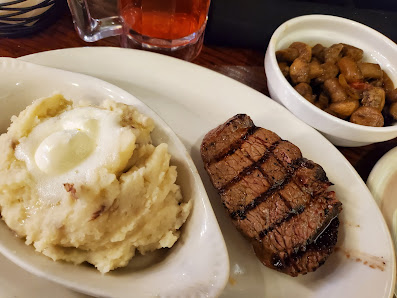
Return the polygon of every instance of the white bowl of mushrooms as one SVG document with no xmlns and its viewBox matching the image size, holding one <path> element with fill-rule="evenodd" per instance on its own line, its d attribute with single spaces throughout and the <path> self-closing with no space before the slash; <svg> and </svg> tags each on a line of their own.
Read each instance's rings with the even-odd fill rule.
<svg viewBox="0 0 397 298">
<path fill-rule="evenodd" d="M 266 52 L 265 65 L 270 97 L 282 104 L 299 118 L 318 130 L 334 144 L 339 146 L 354 147 L 388 140 L 397 137 L 397 87 L 397 45 L 385 36 L 371 28 L 351 20 L 333 16 L 319 15 L 308 15 L 291 19 L 281 25 L 272 36 Z"/>
</svg>

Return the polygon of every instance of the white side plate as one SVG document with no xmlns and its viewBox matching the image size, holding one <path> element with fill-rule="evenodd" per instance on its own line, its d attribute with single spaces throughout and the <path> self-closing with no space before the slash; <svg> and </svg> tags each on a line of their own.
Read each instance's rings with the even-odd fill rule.
<svg viewBox="0 0 397 298">
<path fill-rule="evenodd" d="M 167 142 L 172 158 L 170 162 L 178 167 L 177 183 L 181 186 L 183 196 L 193 201 L 193 210 L 182 230 L 181 237 L 171 249 L 133 258 L 127 267 L 102 275 L 93 266 L 77 265 L 61 262 L 55 262 L 35 252 L 33 247 L 27 246 L 9 230 L 2 220 L 0 224 L 0 252 L 12 261 L 28 271 L 76 290 L 92 295 L 110 297 L 203 297 L 219 295 L 226 284 L 229 274 L 229 262 L 226 246 L 203 185 L 194 163 L 182 143 L 168 125 L 152 110 L 132 95 L 117 87 L 101 80 L 83 75 L 36 65 L 9 58 L 0 58 L 0 105 L 0 128 L 3 133 L 9 125 L 11 115 L 17 114 L 35 99 L 48 96 L 56 92 L 62 93 L 65 97 L 74 101 L 89 100 L 97 104 L 107 98 L 135 106 L 143 113 L 154 119 L 156 127 L 152 135 L 154 143 Z M 50 287 L 46 297 L 58 297 L 57 289 Z M 24 282 L 17 286 L 24 287 Z M 19 296 L 26 297 L 26 292 Z M 5 272 L 0 269 L 2 277 Z M 1 265 L 4 259 L 0 259 Z M 36 279 L 39 284 L 40 279 Z"/>
<path fill-rule="evenodd" d="M 375 164 L 367 180 L 367 185 L 382 212 L 391 231 L 395 249 L 397 249 L 397 146 L 388 152 Z M 396 285 L 395 293 L 397 293 L 397 287 Z"/>
</svg>

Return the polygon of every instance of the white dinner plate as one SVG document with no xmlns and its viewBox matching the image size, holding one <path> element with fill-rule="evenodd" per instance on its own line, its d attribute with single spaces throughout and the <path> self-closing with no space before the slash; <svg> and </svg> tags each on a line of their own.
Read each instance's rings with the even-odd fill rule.
<svg viewBox="0 0 397 298">
<path fill-rule="evenodd" d="M 115 48 L 76 48 L 41 53 L 23 57 L 22 60 L 90 75 L 112 83 L 133 94 L 159 114 L 174 130 L 185 145 L 200 173 L 225 239 L 229 253 L 231 270 L 229 282 L 221 296 L 226 297 L 328 297 L 392 297 L 395 280 L 395 257 L 390 234 L 380 211 L 365 184 L 351 165 L 336 148 L 319 133 L 298 119 L 283 107 L 262 94 L 229 78 L 187 62 L 147 52 Z M 294 278 L 267 268 L 259 262 L 249 244 L 236 230 L 227 215 L 204 170 L 199 151 L 199 147 L 203 137 L 208 131 L 238 113 L 245 113 L 251 116 L 256 125 L 272 130 L 284 138 L 299 146 L 304 156 L 322 165 L 331 181 L 336 185 L 332 186 L 343 205 L 338 245 L 339 249 L 316 272 Z M 22 291 L 20 281 L 15 278 L 10 278 L 5 286 L 8 291 L 17 290 Z M 54 286 L 48 288 L 48 296 L 56 295 L 58 287 Z M 45 281 L 31 276 L 38 288 Z M 19 269 L 10 265 L 9 273 Z M 30 295 L 35 292 L 31 288 L 27 287 Z M 5 274 L 1 260 L 0 270 Z"/>
</svg>

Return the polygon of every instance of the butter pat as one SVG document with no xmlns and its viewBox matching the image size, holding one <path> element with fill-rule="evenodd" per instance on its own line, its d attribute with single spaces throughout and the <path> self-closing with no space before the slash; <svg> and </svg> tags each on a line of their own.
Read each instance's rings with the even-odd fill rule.
<svg viewBox="0 0 397 298">
<path fill-rule="evenodd" d="M 40 144 L 36 151 L 34 156 L 37 167 L 46 174 L 56 174 L 63 173 L 77 166 L 91 154 L 95 147 L 95 140 L 86 133 L 76 129 L 74 130 L 64 130 L 53 133 L 44 139 Z M 21 151 L 21 146 L 18 146 L 16 154 L 18 156 L 23 160 L 24 155 Z"/>
</svg>

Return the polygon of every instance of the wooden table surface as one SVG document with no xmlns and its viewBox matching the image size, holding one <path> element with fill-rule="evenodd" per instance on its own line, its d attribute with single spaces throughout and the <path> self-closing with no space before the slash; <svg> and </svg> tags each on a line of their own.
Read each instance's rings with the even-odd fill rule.
<svg viewBox="0 0 397 298">
<path fill-rule="evenodd" d="M 88 46 L 110 46 L 115 47 L 119 46 L 119 41 L 117 37 L 112 37 L 93 43 L 87 43 L 79 38 L 74 29 L 71 16 L 69 11 L 65 10 L 61 15 L 57 21 L 47 28 L 33 35 L 20 38 L 0 38 L 0 56 L 13 57 L 18 57 L 34 53 L 57 49 Z M 268 95 L 266 83 L 266 79 L 263 66 L 264 52 L 259 50 L 232 48 L 216 47 L 209 45 L 205 45 L 201 53 L 192 63 L 200 65 L 226 75 L 247 85 L 259 91 L 264 94 Z M 397 138 L 386 142 L 374 144 L 362 147 L 351 148 L 337 147 L 351 163 L 365 181 L 376 162 L 388 151 L 397 145 Z"/>
</svg>

